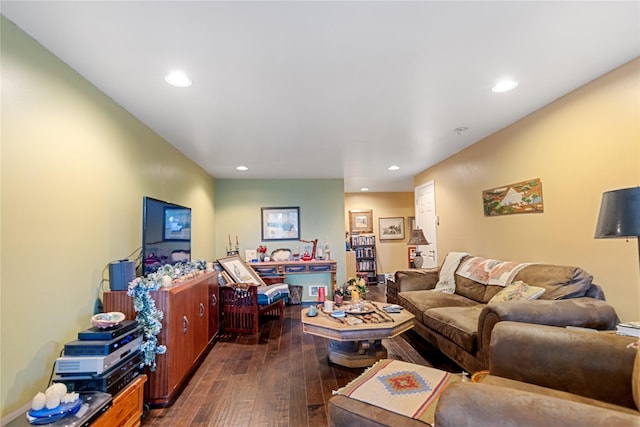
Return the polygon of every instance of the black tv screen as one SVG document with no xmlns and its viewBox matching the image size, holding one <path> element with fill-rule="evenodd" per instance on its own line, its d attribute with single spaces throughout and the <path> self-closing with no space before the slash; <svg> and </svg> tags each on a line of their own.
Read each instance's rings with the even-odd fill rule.
<svg viewBox="0 0 640 427">
<path fill-rule="evenodd" d="M 156 271 L 161 265 L 190 261 L 191 257 L 191 209 L 186 207 L 145 196 L 143 200 L 143 232 L 141 272 L 143 276 Z"/>
</svg>

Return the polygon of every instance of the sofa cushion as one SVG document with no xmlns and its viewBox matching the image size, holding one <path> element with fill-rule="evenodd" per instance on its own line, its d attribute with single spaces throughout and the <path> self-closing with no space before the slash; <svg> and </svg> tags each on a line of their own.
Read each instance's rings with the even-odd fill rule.
<svg viewBox="0 0 640 427">
<path fill-rule="evenodd" d="M 546 292 L 542 295 L 540 299 L 547 300 L 553 300 L 585 297 L 591 286 L 593 277 L 583 269 L 578 267 L 565 266 L 542 264 L 533 264 L 524 268 L 514 277 L 514 281 L 520 280 L 530 285 L 546 288 Z"/>
<path fill-rule="evenodd" d="M 416 291 L 402 292 L 398 293 L 398 303 L 413 314 L 419 321 L 423 322 L 423 313 L 431 308 L 446 307 L 454 307 L 458 306 L 465 307 L 477 305 L 479 303 L 456 294 L 450 294 L 432 291 Z"/>
<path fill-rule="evenodd" d="M 521 281 L 516 281 L 506 287 L 492 298 L 488 303 L 495 303 L 519 300 L 534 300 L 539 298 L 547 290 L 544 288 L 531 286 Z"/>
<path fill-rule="evenodd" d="M 478 305 L 463 307 L 449 307 L 433 308 L 425 311 L 422 317 L 424 325 L 444 336 L 469 353 L 475 353 L 477 346 L 478 320 L 484 305 L 478 304 Z"/>
</svg>

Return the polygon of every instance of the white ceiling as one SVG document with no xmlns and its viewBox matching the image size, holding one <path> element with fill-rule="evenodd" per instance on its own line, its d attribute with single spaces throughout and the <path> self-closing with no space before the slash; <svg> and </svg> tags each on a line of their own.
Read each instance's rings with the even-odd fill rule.
<svg viewBox="0 0 640 427">
<path fill-rule="evenodd" d="M 344 178 L 345 191 L 413 191 L 412 176 L 618 66 L 640 55 L 640 1 L 422 2 L 379 1 L 287 2 L 141 1 L 131 2 L 59 1 L 25 2 L 2 0 L 0 12 L 216 178 Z M 164 74 L 173 69 L 186 70 L 194 84 L 182 90 L 165 84 Z M 520 82 L 514 92 L 492 94 L 491 85 L 505 76 Z M 459 136 L 453 129 L 463 126 L 470 129 Z M 242 163 L 250 169 L 241 173 L 234 168 Z M 396 172 L 386 170 L 392 163 L 401 167 Z"/>
</svg>

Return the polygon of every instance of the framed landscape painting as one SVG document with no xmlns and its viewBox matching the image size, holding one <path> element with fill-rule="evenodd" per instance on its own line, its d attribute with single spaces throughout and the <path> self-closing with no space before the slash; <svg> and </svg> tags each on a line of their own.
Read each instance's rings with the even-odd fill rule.
<svg viewBox="0 0 640 427">
<path fill-rule="evenodd" d="M 542 213 L 544 209 L 542 194 L 542 186 L 540 178 L 530 180 L 507 185 L 483 191 L 482 195 L 484 212 L 485 216 L 491 216 L 526 213 Z"/>
<path fill-rule="evenodd" d="M 405 237 L 404 221 L 404 217 L 391 217 L 387 218 L 379 218 L 379 235 L 380 240 L 403 240 Z"/>
<path fill-rule="evenodd" d="M 300 235 L 299 219 L 300 211 L 299 207 L 263 207 L 261 210 L 262 241 L 277 240 L 300 240 Z"/>
</svg>

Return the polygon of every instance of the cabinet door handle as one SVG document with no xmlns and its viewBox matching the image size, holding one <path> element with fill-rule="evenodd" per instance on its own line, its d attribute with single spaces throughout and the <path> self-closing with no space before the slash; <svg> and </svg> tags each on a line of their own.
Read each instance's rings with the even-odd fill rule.
<svg viewBox="0 0 640 427">
<path fill-rule="evenodd" d="M 199 305 L 200 313 L 199 311 L 200 317 L 201 318 L 203 317 L 205 312 L 205 308 L 203 303 L 200 303 Z"/>
<path fill-rule="evenodd" d="M 188 326 L 189 322 L 187 316 L 184 316 L 183 319 L 183 333 L 187 334 Z"/>
<path fill-rule="evenodd" d="M 214 294 L 212 294 L 211 297 L 211 303 L 212 307 L 215 307 L 217 305 L 217 301 L 218 299 L 216 295 Z"/>
</svg>

